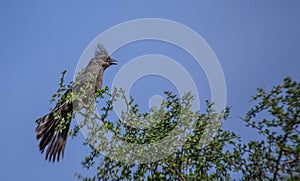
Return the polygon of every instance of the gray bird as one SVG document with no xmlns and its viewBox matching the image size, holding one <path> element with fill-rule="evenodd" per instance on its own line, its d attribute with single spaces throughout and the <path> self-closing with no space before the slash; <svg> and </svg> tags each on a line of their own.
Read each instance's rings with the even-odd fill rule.
<svg viewBox="0 0 300 181">
<path fill-rule="evenodd" d="M 84 85 L 88 77 L 92 76 L 93 82 L 94 87 L 84 91 L 89 96 L 93 94 L 99 89 L 101 88 L 103 80 L 103 74 L 106 69 L 107 68 L 112 65 L 116 65 L 116 60 L 111 59 L 103 45 L 98 44 L 96 48 L 94 57 L 90 61 L 83 73 L 78 76 L 72 89 L 68 89 L 61 98 L 58 102 L 53 111 L 36 120 L 37 125 L 36 130 L 36 137 L 39 143 L 39 148 L 42 154 L 46 149 L 46 155 L 45 159 L 49 161 L 55 162 L 60 160 L 60 156 L 64 157 L 64 152 L 69 129 L 72 116 L 71 116 L 75 110 L 73 110 L 77 105 L 79 101 L 70 101 L 67 97 L 73 92 L 78 92 Z M 66 123 L 66 124 L 63 130 L 56 129 L 63 119 Z M 81 102 L 87 104 L 87 100 L 81 100 Z"/>
</svg>

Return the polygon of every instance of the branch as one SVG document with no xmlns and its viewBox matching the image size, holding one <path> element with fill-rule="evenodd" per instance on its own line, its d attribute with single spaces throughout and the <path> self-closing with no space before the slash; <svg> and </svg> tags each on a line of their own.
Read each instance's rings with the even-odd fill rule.
<svg viewBox="0 0 300 181">
<path fill-rule="evenodd" d="M 276 164 L 273 176 L 273 179 L 271 180 L 276 181 L 277 177 L 278 174 L 279 176 L 278 172 L 280 168 L 279 167 L 280 161 L 282 157 L 283 151 L 283 150 L 281 147 L 279 153 L 277 160 L 276 159 Z M 287 131 L 283 138 L 282 143 L 285 143 L 287 138 L 288 138 L 289 132 L 290 131 Z"/>
</svg>

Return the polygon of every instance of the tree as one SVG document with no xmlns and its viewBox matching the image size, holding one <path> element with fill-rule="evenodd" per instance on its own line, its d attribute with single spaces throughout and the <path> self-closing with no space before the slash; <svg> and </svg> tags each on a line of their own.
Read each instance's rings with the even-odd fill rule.
<svg viewBox="0 0 300 181">
<path fill-rule="evenodd" d="M 269 91 L 259 87 L 257 95 L 253 96 L 252 100 L 255 104 L 241 121 L 245 122 L 246 126 L 253 128 L 263 137 L 259 140 L 252 140 L 248 143 L 242 142 L 240 136 L 231 131 L 223 129 L 220 123 L 229 117 L 229 107 L 220 113 L 214 112 L 213 103 L 207 101 L 205 112 L 191 112 L 192 95 L 187 94 L 181 99 L 170 92 L 165 92 L 167 98 L 162 103 L 160 108 L 153 108 L 148 112 L 141 113 L 138 105 L 134 103 L 134 99 L 127 100 L 122 89 L 115 89 L 111 95 L 107 87 L 97 92 L 97 101 L 105 104 L 100 115 L 94 113 L 95 105 L 82 105 L 83 111 L 78 111 L 83 118 L 82 124 L 75 126 L 70 133 L 75 138 L 80 128 L 87 127 L 90 133 L 84 145 L 88 145 L 91 151 L 81 164 L 85 169 L 94 169 L 95 173 L 92 177 L 87 177 L 77 174 L 78 178 L 86 181 L 97 180 L 230 180 L 233 173 L 240 175 L 240 180 L 299 180 L 300 166 L 300 141 L 299 137 L 300 111 L 300 83 L 286 77 L 282 85 L 276 86 Z M 135 159 L 145 156 L 142 147 L 131 152 L 132 148 L 124 148 L 116 142 L 120 140 L 124 143 L 133 143 L 137 145 L 146 145 L 152 143 L 156 146 L 150 147 L 153 153 L 163 152 L 170 153 L 163 148 L 154 144 L 171 134 L 173 129 L 178 129 L 176 133 L 180 132 L 189 134 L 183 144 L 170 144 L 166 141 L 165 146 L 173 151 L 163 158 L 148 152 L 153 160 L 145 161 L 150 156 L 147 155 L 142 163 L 136 164 Z M 121 119 L 114 120 L 109 116 L 113 107 L 113 103 L 119 98 L 126 102 L 127 111 L 123 113 Z M 103 133 L 108 130 L 115 134 L 109 138 Z M 103 149 L 113 154 L 106 156 L 100 154 Z M 147 119 L 151 126 L 141 125 L 143 119 Z M 117 157 L 128 152 L 128 159 Z M 189 119 L 192 126 L 182 123 Z"/>
<path fill-rule="evenodd" d="M 260 88 L 258 89 L 258 93 L 252 99 L 258 103 L 246 114 L 244 121 L 245 121 L 247 125 L 257 130 L 260 135 L 264 136 L 264 139 L 251 141 L 247 144 L 239 145 L 238 149 L 243 157 L 243 159 L 240 165 L 243 176 L 243 180 L 281 180 L 285 179 L 292 180 L 299 180 L 300 176 L 300 140 L 299 136 L 300 114 L 300 83 L 292 80 L 292 79 L 288 77 L 284 79 L 283 85 L 276 86 L 270 91 Z"/>
<path fill-rule="evenodd" d="M 145 178 L 148 180 L 181 180 L 226 179 L 230 179 L 230 171 L 234 171 L 234 166 L 239 158 L 235 153 L 228 150 L 224 153 L 224 148 L 229 145 L 233 146 L 238 137 L 233 132 L 222 130 L 219 126 L 209 124 L 213 120 L 220 120 L 228 118 L 228 108 L 222 114 L 218 114 L 212 109 L 214 104 L 207 102 L 207 113 L 200 114 L 189 110 L 191 97 L 188 95 L 181 100 L 169 92 L 166 92 L 167 98 L 162 104 L 163 109 L 152 109 L 149 114 L 138 113 L 138 105 L 133 105 L 133 100 L 129 101 L 130 111 L 127 115 L 130 119 L 140 117 L 146 118 L 150 114 L 155 118 L 158 114 L 161 119 L 160 122 L 150 129 L 142 130 L 130 127 L 122 126 L 119 122 L 106 124 L 113 132 L 119 134 L 119 138 L 128 142 L 142 144 L 154 142 L 163 138 L 178 124 L 182 117 L 179 116 L 183 110 L 185 112 L 184 117 L 189 113 L 189 118 L 193 118 L 195 126 L 185 144 L 179 146 L 175 152 L 162 159 L 146 163 L 138 164 L 127 163 L 115 160 L 108 157 L 103 157 L 100 153 L 98 149 L 90 145 L 91 151 L 90 155 L 86 157 L 82 164 L 86 168 L 97 167 L 97 172 L 95 176 L 91 178 L 84 178 L 80 175 L 77 177 L 84 180 L 144 180 Z M 209 142 L 208 144 L 203 143 L 203 136 L 206 132 L 211 133 L 216 133 Z M 110 106 L 109 104 L 102 110 L 108 110 Z M 167 149 L 173 145 L 166 145 Z M 135 151 L 138 155 L 139 150 Z M 106 140 L 101 137 L 100 140 Z"/>
</svg>

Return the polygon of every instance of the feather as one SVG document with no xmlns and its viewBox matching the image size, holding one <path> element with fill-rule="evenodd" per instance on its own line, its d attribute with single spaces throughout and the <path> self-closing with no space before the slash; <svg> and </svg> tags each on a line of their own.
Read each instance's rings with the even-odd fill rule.
<svg viewBox="0 0 300 181">
<path fill-rule="evenodd" d="M 66 124 L 66 128 L 62 130 L 58 130 L 57 127 L 62 119 L 63 118 L 66 120 L 71 118 L 68 118 L 68 114 L 73 111 L 73 106 L 71 102 L 70 102 L 66 104 L 63 104 L 48 114 L 36 120 L 37 125 L 36 130 L 36 137 L 39 142 L 39 148 L 42 154 L 45 150 L 47 146 L 46 155 L 46 160 L 51 161 L 59 161 L 61 154 L 63 157 L 66 142 L 70 125 L 70 121 Z M 62 99 L 68 95 L 70 91 L 67 91 L 62 98 Z M 58 116 L 54 117 L 56 116 L 54 115 L 60 115 Z"/>
<path fill-rule="evenodd" d="M 98 43 L 95 50 L 95 56 L 102 55 L 106 56 L 107 58 L 109 56 L 107 51 L 105 47 L 103 47 L 105 46 L 100 43 Z"/>
<path fill-rule="evenodd" d="M 85 90 L 86 95 L 89 97 L 102 86 L 103 76 L 104 70 L 111 65 L 116 65 L 115 60 L 110 59 L 109 55 L 105 48 L 102 44 L 98 43 L 96 47 L 95 53 L 95 57 L 91 59 L 88 65 L 83 73 L 76 78 L 75 86 L 65 92 L 61 99 L 52 112 L 51 112 L 36 120 L 37 125 L 36 130 L 36 137 L 39 143 L 39 149 L 42 154 L 46 149 L 46 160 L 54 162 L 60 160 L 60 158 L 64 156 L 64 152 L 68 135 L 71 119 L 69 115 L 73 113 L 73 105 L 75 110 L 78 101 L 75 100 L 74 104 L 69 100 L 67 100 L 68 95 L 73 92 L 74 94 L 80 90 L 85 85 L 90 74 L 95 75 L 95 89 L 88 90 L 90 89 Z M 68 123 L 64 125 L 66 127 L 62 130 L 58 130 L 58 126 L 63 118 Z M 80 101 L 87 102 L 84 98 Z"/>
</svg>

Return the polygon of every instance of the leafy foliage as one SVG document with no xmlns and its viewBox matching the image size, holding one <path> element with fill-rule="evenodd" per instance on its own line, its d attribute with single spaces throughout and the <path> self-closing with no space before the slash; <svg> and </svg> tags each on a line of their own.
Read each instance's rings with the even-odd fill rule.
<svg viewBox="0 0 300 181">
<path fill-rule="evenodd" d="M 284 81 L 283 85 L 275 86 L 270 92 L 260 88 L 259 87 L 257 95 L 253 97 L 253 101 L 258 102 L 257 105 L 250 109 L 245 118 L 246 125 L 258 130 L 259 134 L 263 135 L 266 139 L 252 141 L 245 145 L 239 147 L 240 150 L 243 156 L 247 156 L 241 164 L 244 180 L 280 180 L 289 178 L 291 180 L 295 180 L 299 179 L 300 167 L 300 140 L 299 136 L 300 114 L 300 83 L 292 80 L 288 76 Z M 259 115 L 263 113 L 263 117 Z"/>
<path fill-rule="evenodd" d="M 300 141 L 299 137 L 300 113 L 300 83 L 286 77 L 282 84 L 274 87 L 269 91 L 262 88 L 257 89 L 258 93 L 252 97 L 252 101 L 255 105 L 251 108 L 243 119 L 246 125 L 256 130 L 263 139 L 255 140 L 244 143 L 236 133 L 223 129 L 221 123 L 229 117 L 229 107 L 219 114 L 213 110 L 213 103 L 207 102 L 205 112 L 191 112 L 192 95 L 187 94 L 181 99 L 170 92 L 165 92 L 166 98 L 159 108 L 153 108 L 148 112 L 141 112 L 131 96 L 127 101 L 124 90 L 115 89 L 111 95 L 107 87 L 97 91 L 95 96 L 91 97 L 85 95 L 84 91 L 80 91 L 77 95 L 72 94 L 66 99 L 75 100 L 78 107 L 75 114 L 80 114 L 84 121 L 80 124 L 75 126 L 70 133 L 73 137 L 77 136 L 79 130 L 84 127 L 88 129 L 90 133 L 85 143 L 90 147 L 90 153 L 82 162 L 82 166 L 88 170 L 93 168 L 96 172 L 92 177 L 87 177 L 77 174 L 77 178 L 85 181 L 106 180 L 232 180 L 232 174 L 236 173 L 240 176 L 240 180 L 300 180 Z M 165 143 L 164 147 L 156 146 L 152 147 L 153 154 L 149 151 L 145 156 L 145 147 L 140 147 L 134 150 L 122 147 L 118 142 L 139 145 L 155 144 L 169 136 L 179 139 L 181 138 L 171 134 L 175 129 L 177 133 L 183 133 L 188 135 L 183 144 L 171 144 Z M 117 99 L 121 99 L 127 104 L 127 111 L 123 112 L 121 117 L 116 120 L 110 116 L 114 103 Z M 62 93 L 70 88 L 64 85 L 64 73 L 63 71 L 59 90 L 53 95 L 52 102 L 60 103 Z M 92 101 L 87 105 L 79 100 L 89 98 L 105 104 L 100 110 L 100 115 L 95 114 L 96 106 Z M 119 155 L 125 155 L 129 158 L 135 158 L 131 160 L 117 159 Z M 105 134 L 109 130 L 113 135 L 111 140 Z M 162 157 L 155 157 L 160 152 L 169 154 Z M 143 162 L 137 163 L 136 158 L 142 158 Z M 103 156 L 103 150 L 110 154 Z M 63 122 L 58 129 L 63 129 Z"/>
<path fill-rule="evenodd" d="M 91 149 L 91 153 L 81 164 L 88 169 L 99 164 L 96 175 L 92 178 L 84 178 L 85 180 L 143 180 L 147 177 L 147 180 L 189 180 L 216 179 L 229 180 L 230 176 L 229 171 L 234 171 L 234 163 L 240 158 L 234 152 L 228 150 L 224 152 L 225 146 L 234 146 L 235 141 L 240 137 L 229 131 L 224 131 L 218 126 L 209 126 L 211 121 L 217 119 L 226 119 L 229 113 L 229 109 L 218 115 L 213 109 L 213 104 L 207 101 L 207 113 L 200 114 L 197 112 L 189 112 L 189 117 L 195 118 L 195 126 L 185 143 L 179 146 L 176 150 L 166 157 L 159 160 L 151 161 L 152 155 L 145 155 L 150 158 L 148 163 L 134 164 L 115 160 L 109 157 L 103 157 L 98 149 L 90 145 Z M 142 144 L 156 142 L 163 138 L 173 129 L 180 119 L 180 115 L 184 110 L 186 116 L 187 112 L 190 108 L 190 104 L 191 96 L 187 95 L 181 100 L 175 95 L 169 92 L 165 92 L 167 97 L 159 109 L 152 109 L 150 114 L 138 113 L 139 108 L 134 102 L 132 98 L 129 102 L 129 109 L 128 114 L 122 116 L 126 119 L 128 117 L 132 120 L 143 117 L 149 118 L 149 115 L 153 115 L 152 118 L 159 114 L 160 122 L 156 124 L 150 129 L 140 129 L 122 125 L 119 120 L 116 125 L 113 121 L 106 125 L 115 133 L 119 134 L 119 138 L 127 142 Z M 204 135 L 208 128 L 215 133 L 211 140 L 204 140 L 209 142 L 204 144 L 203 140 Z M 78 178 L 83 178 L 81 175 L 78 175 Z M 189 108 L 187 110 L 182 108 Z"/>
</svg>

